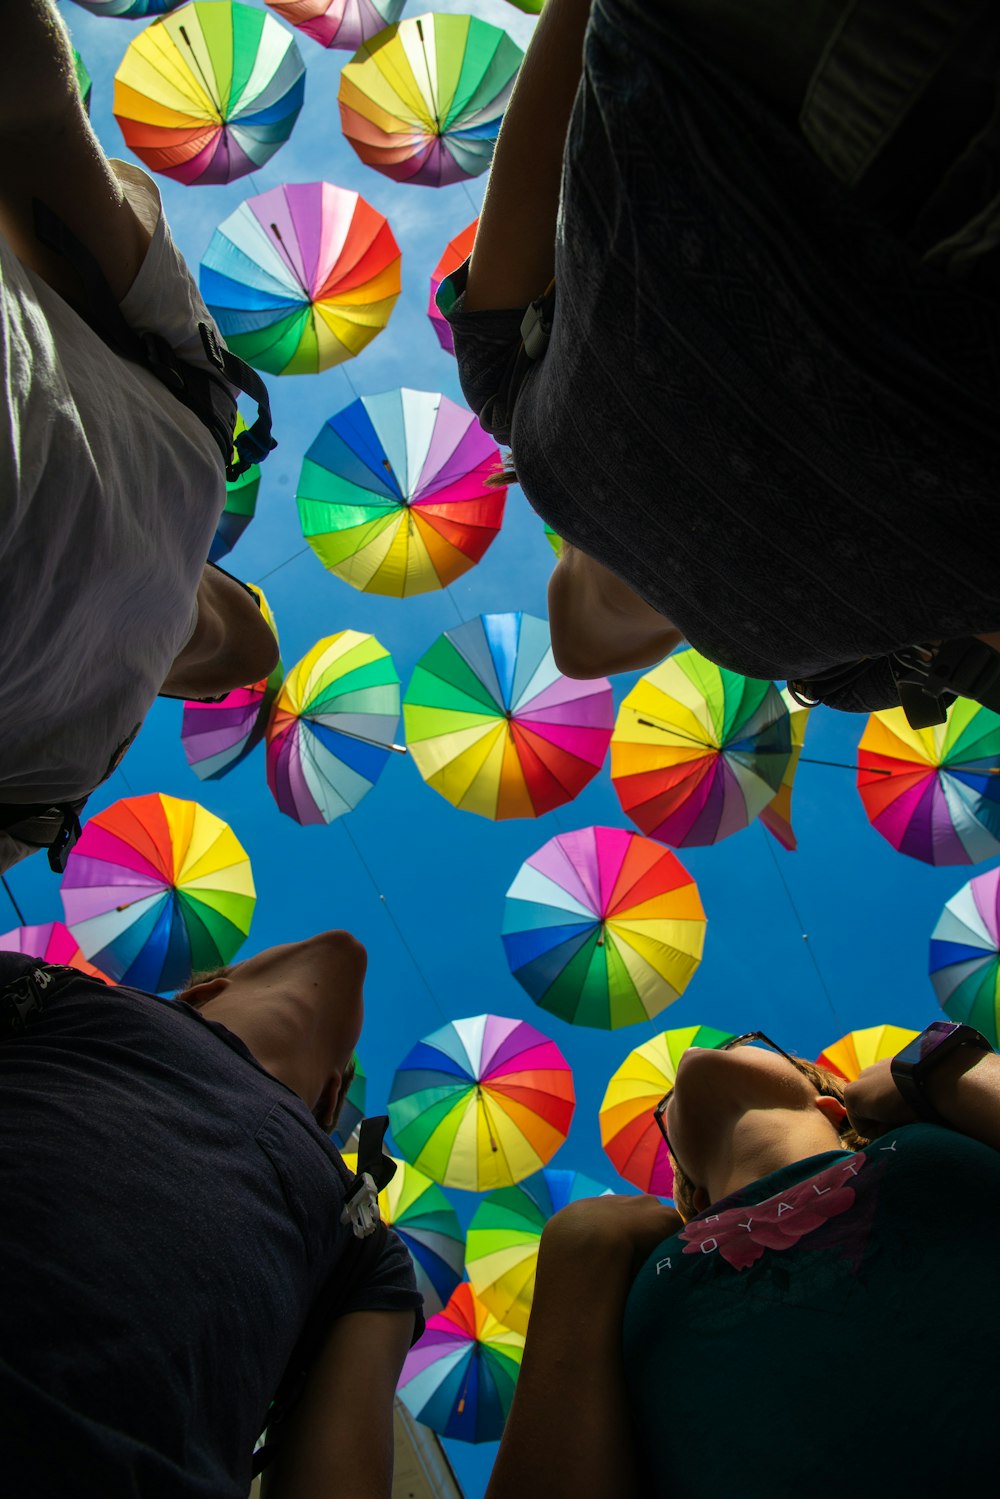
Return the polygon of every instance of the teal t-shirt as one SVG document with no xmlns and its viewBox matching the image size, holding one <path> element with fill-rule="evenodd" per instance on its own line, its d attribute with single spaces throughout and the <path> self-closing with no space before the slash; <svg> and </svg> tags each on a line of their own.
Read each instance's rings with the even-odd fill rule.
<svg viewBox="0 0 1000 1499">
<path fill-rule="evenodd" d="M 1000 1151 L 934 1124 L 900 1128 L 858 1152 L 826 1152 L 777 1171 L 717 1203 L 659 1246 L 636 1276 L 624 1315 L 624 1357 L 630 1403 L 652 1493 L 665 1499 L 731 1495 L 776 1499 L 848 1494 L 853 1499 L 908 1499 L 996 1493 L 1000 1476 L 995 1439 L 1000 1379 Z"/>
</svg>

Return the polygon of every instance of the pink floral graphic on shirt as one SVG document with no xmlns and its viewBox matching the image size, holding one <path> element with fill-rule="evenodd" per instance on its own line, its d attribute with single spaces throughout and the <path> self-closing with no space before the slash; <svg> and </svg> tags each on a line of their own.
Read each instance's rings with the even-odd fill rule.
<svg viewBox="0 0 1000 1499">
<path fill-rule="evenodd" d="M 864 1153 L 858 1152 L 846 1160 L 840 1160 L 815 1176 L 794 1185 L 761 1203 L 732 1208 L 692 1221 L 679 1234 L 685 1242 L 684 1254 L 709 1254 L 717 1252 L 734 1268 L 742 1270 L 755 1263 L 768 1250 L 781 1251 L 791 1248 L 802 1239 L 853 1207 L 856 1195 L 852 1180 L 869 1162 Z"/>
</svg>

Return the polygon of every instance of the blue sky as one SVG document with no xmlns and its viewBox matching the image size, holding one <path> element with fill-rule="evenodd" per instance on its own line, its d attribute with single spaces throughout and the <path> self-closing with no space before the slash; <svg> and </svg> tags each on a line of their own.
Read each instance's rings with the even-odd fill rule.
<svg viewBox="0 0 1000 1499">
<path fill-rule="evenodd" d="M 809 1057 L 850 1028 L 888 1022 L 920 1028 L 939 1013 L 926 970 L 928 936 L 943 904 L 972 871 L 930 868 L 895 853 L 868 825 L 849 770 L 802 764 L 793 805 L 800 851 L 787 854 L 757 825 L 712 848 L 681 852 L 698 883 L 709 920 L 705 959 L 686 994 L 658 1020 L 610 1034 L 571 1027 L 538 1010 L 508 972 L 499 935 L 504 893 L 522 861 L 555 833 L 596 823 L 625 826 L 606 766 L 575 803 L 536 821 L 493 824 L 453 808 L 423 784 L 412 762 L 393 756 L 375 789 L 342 824 L 305 829 L 279 814 L 266 787 L 262 748 L 222 781 L 201 784 L 188 768 L 179 742 L 180 704 L 157 703 L 120 771 L 90 801 L 93 812 L 124 795 L 158 791 L 199 801 L 232 824 L 251 856 L 259 899 L 245 954 L 335 925 L 352 929 L 368 946 L 367 1022 L 361 1052 L 369 1077 L 369 1112 L 382 1110 L 395 1067 L 415 1041 L 450 1018 L 490 1011 L 529 1019 L 557 1041 L 574 1069 L 578 1104 L 571 1134 L 554 1162 L 623 1188 L 601 1149 L 596 1115 L 608 1078 L 630 1049 L 666 1026 L 706 1023 L 732 1030 L 760 1028 Z M 425 313 L 429 276 L 445 244 L 476 215 L 485 179 L 439 191 L 394 183 L 362 165 L 341 135 L 335 93 L 345 54 L 299 38 L 307 69 L 305 105 L 290 140 L 255 177 L 226 187 L 184 188 L 157 178 L 176 241 L 195 268 L 216 225 L 250 193 L 280 184 L 323 179 L 359 191 L 388 218 L 403 251 L 403 294 L 386 329 L 355 361 L 316 377 L 269 378 L 279 448 L 264 466 L 257 518 L 225 564 L 247 580 L 262 581 L 278 622 L 286 669 L 321 636 L 346 628 L 373 632 L 390 651 L 405 685 L 415 662 L 440 632 L 481 612 L 520 609 L 543 617 L 552 555 L 538 521 L 517 489 L 511 491 L 503 531 L 481 564 L 446 592 L 400 601 L 359 594 L 326 572 L 302 540 L 293 497 L 302 456 L 326 419 L 355 397 L 405 385 L 461 398 L 453 361 L 441 351 Z M 95 16 L 64 2 L 64 14 L 94 79 L 93 118 L 108 154 L 128 156 L 111 110 L 112 76 L 137 25 Z M 805 754 L 852 764 L 864 720 L 821 710 L 812 715 Z M 30 922 L 61 916 L 57 882 L 40 858 L 14 868 L 8 881 Z M 470 12 L 505 28 L 524 47 L 534 22 L 503 0 L 438 1 L 436 9 Z M 471 1499 L 482 1494 L 495 1448 L 448 1443 L 449 1454 Z M 472 1194 L 450 1193 L 465 1223 L 476 1206 Z M 617 701 L 636 678 L 615 681 Z"/>
</svg>

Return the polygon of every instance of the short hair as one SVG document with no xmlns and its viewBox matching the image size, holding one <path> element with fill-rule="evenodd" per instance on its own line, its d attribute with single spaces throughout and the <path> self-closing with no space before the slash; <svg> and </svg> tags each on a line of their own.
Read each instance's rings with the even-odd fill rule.
<svg viewBox="0 0 1000 1499">
<path fill-rule="evenodd" d="M 174 1000 L 181 999 L 187 1004 L 196 1009 L 201 1009 L 208 1001 L 208 997 L 187 997 L 191 989 L 198 986 L 209 982 L 214 979 L 228 977 L 237 965 L 220 965 L 210 969 L 200 970 L 192 974 L 186 986 L 174 994 Z"/>
<path fill-rule="evenodd" d="M 797 1067 L 813 1083 L 817 1090 L 834 1096 L 844 1103 L 844 1079 L 830 1070 L 796 1056 L 795 1061 Z M 681 1168 L 671 1152 L 670 1161 L 674 1176 L 674 1200 L 678 1211 L 686 1222 L 699 1213 L 694 1203 L 696 1185 Z M 851 1123 L 846 1114 L 836 1127 L 844 1149 L 858 1150 L 869 1144 L 870 1140 L 859 1133 Z"/>
</svg>

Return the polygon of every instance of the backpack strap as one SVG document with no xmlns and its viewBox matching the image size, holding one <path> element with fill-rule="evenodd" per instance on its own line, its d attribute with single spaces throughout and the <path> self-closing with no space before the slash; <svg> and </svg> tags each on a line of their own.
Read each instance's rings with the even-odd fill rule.
<svg viewBox="0 0 1000 1499">
<path fill-rule="evenodd" d="M 49 866 L 53 872 L 61 874 L 65 871 L 68 856 L 81 834 L 79 815 L 86 803 L 87 797 L 75 801 L 56 804 L 41 803 L 33 804 L 0 803 L 0 832 L 6 833 L 17 841 L 35 849 L 47 848 Z"/>
<path fill-rule="evenodd" d="M 266 387 L 257 372 L 223 346 L 212 326 L 200 321 L 197 328 L 212 371 L 179 358 L 167 340 L 157 333 L 138 333 L 128 324 L 95 257 L 65 223 L 39 199 L 33 199 L 36 236 L 42 244 L 65 257 L 78 275 L 85 294 L 85 307 L 78 310 L 95 333 L 118 355 L 147 369 L 184 405 L 200 419 L 219 448 L 228 481 L 234 481 L 254 463 L 260 463 L 277 444 L 271 434 L 271 411 Z M 233 385 L 256 401 L 258 412 L 255 423 L 235 438 L 236 405 L 227 386 Z"/>
</svg>

